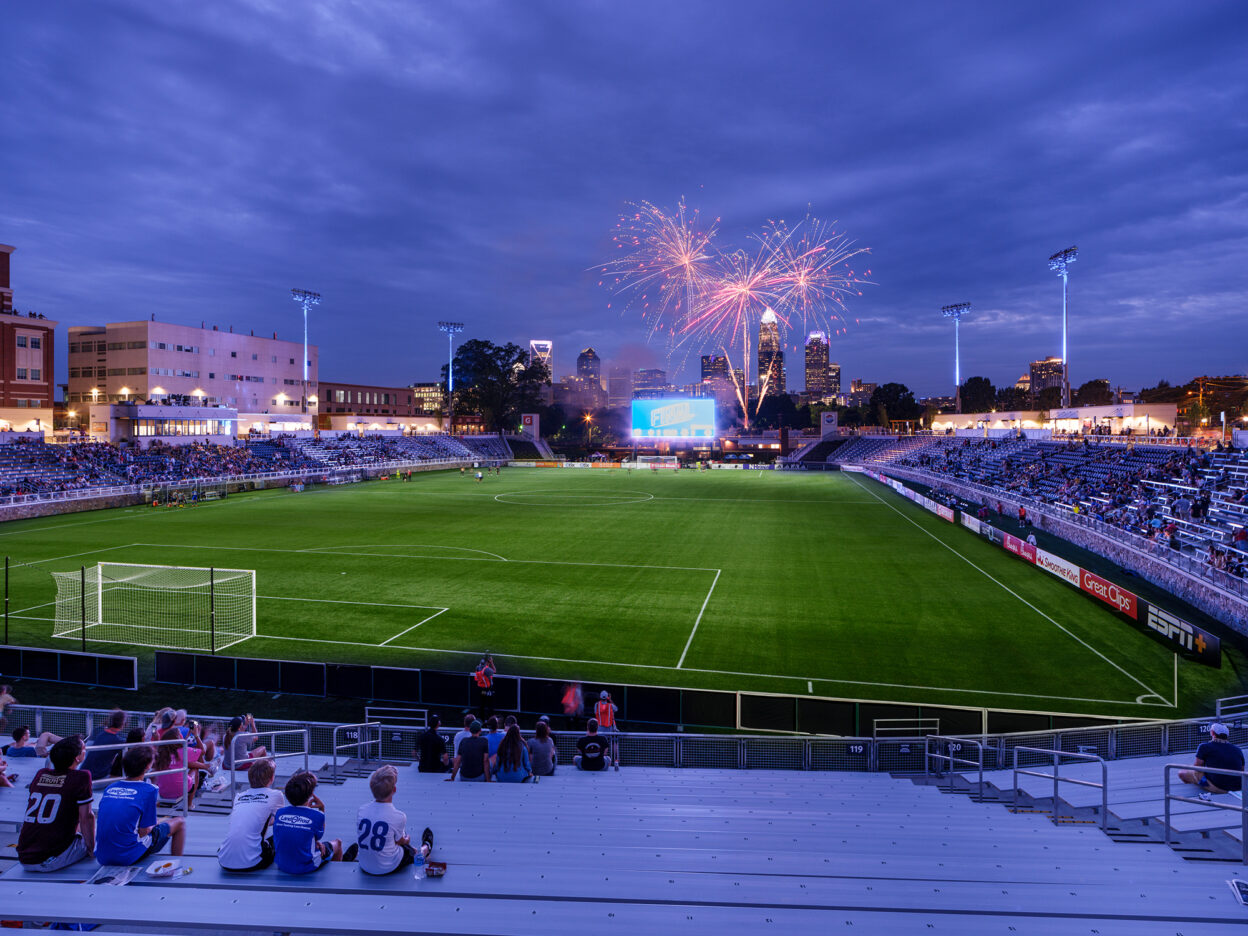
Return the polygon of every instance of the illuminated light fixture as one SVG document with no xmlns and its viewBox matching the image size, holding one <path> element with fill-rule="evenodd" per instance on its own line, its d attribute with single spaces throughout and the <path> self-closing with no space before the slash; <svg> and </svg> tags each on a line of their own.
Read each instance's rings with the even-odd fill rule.
<svg viewBox="0 0 1248 936">
<path fill-rule="evenodd" d="M 959 331 L 961 318 L 970 312 L 971 304 L 967 302 L 953 304 L 942 307 L 942 315 L 953 320 L 955 324 L 955 411 L 961 414 L 960 381 L 960 338 Z"/>
<path fill-rule="evenodd" d="M 166 390 L 161 386 L 157 386 L 152 388 L 152 395 L 162 395 L 166 394 Z"/>
<path fill-rule="evenodd" d="M 447 433 L 453 432 L 453 348 L 454 336 L 464 330 L 464 322 L 438 321 L 438 328 L 448 335 L 448 363 L 447 386 Z"/>
<path fill-rule="evenodd" d="M 1068 370 L 1067 339 L 1067 303 L 1068 265 L 1078 260 L 1078 250 L 1076 245 L 1051 255 L 1048 262 L 1050 270 L 1056 273 L 1061 278 L 1063 286 L 1062 295 L 1062 350 L 1063 376 L 1061 404 L 1063 408 L 1070 407 L 1070 392 Z"/>
<path fill-rule="evenodd" d="M 319 305 L 321 301 L 321 294 L 301 289 L 291 289 L 292 299 L 301 304 L 304 322 L 302 385 L 301 391 L 302 411 L 306 413 L 308 400 L 308 314 L 310 306 Z"/>
</svg>

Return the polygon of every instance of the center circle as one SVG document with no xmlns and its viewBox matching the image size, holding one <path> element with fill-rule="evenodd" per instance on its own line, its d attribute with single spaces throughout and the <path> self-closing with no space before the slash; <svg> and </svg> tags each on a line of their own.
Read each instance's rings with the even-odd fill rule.
<svg viewBox="0 0 1248 936">
<path fill-rule="evenodd" d="M 608 493 L 587 493 L 583 494 L 564 492 L 517 491 L 495 494 L 494 499 L 501 503 L 526 506 L 569 507 L 573 508 L 613 506 L 647 502 L 654 499 L 654 495 L 645 492 L 627 491 Z"/>
</svg>

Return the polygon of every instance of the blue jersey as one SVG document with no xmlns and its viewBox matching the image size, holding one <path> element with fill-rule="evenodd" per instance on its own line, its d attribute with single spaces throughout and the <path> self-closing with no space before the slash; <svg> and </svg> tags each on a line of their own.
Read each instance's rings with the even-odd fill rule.
<svg viewBox="0 0 1248 936">
<path fill-rule="evenodd" d="M 144 781 L 122 780 L 109 785 L 100 798 L 96 823 L 96 859 L 102 865 L 129 865 L 141 859 L 151 844 L 150 836 L 139 837 L 137 829 L 156 827 L 158 820 L 156 812 L 157 794 L 156 787 Z"/>
<path fill-rule="evenodd" d="M 276 863 L 280 870 L 289 874 L 301 874 L 315 871 L 321 864 L 320 853 L 317 843 L 322 837 L 325 827 L 325 817 L 321 811 L 305 806 L 288 806 L 276 811 L 273 827 L 273 839 L 276 855 Z"/>
</svg>

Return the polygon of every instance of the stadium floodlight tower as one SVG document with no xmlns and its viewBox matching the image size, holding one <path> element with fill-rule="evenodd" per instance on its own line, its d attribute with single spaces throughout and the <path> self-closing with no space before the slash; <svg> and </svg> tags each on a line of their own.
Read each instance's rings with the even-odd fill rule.
<svg viewBox="0 0 1248 936">
<path fill-rule="evenodd" d="M 1063 373 L 1061 403 L 1063 409 L 1070 406 L 1070 392 L 1067 347 L 1067 301 L 1068 265 L 1076 261 L 1078 257 L 1077 246 L 1073 246 L 1052 255 L 1048 260 L 1049 268 L 1060 276 L 1063 284 L 1062 299 L 1062 361 Z"/>
<path fill-rule="evenodd" d="M 961 382 L 960 377 L 960 337 L 959 333 L 960 321 L 963 316 L 969 313 L 971 307 L 971 303 L 957 303 L 942 307 L 941 311 L 943 316 L 952 319 L 955 324 L 955 411 L 960 414 L 962 410 L 960 391 Z"/>
<path fill-rule="evenodd" d="M 320 304 L 321 298 L 319 293 L 301 289 L 291 289 L 292 299 L 302 305 L 304 328 L 302 379 L 301 410 L 305 415 L 308 411 L 308 360 L 308 313 L 311 306 Z"/>
<path fill-rule="evenodd" d="M 448 362 L 447 385 L 447 434 L 453 433 L 453 347 L 454 335 L 460 333 L 464 330 L 464 324 L 460 322 L 438 321 L 438 328 L 448 335 Z"/>
</svg>

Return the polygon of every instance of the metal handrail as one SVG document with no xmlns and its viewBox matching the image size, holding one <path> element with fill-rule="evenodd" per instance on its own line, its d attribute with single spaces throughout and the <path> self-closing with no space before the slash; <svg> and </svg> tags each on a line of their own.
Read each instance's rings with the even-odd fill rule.
<svg viewBox="0 0 1248 936">
<path fill-rule="evenodd" d="M 311 732 L 309 728 L 299 729 L 265 730 L 249 731 L 244 733 L 258 738 L 263 735 L 275 738 L 279 735 L 288 735 L 297 734 L 303 736 L 304 742 L 302 751 L 278 753 L 270 750 L 264 758 L 258 760 L 276 760 L 289 757 L 303 756 L 305 773 L 310 767 L 309 756 L 310 758 Z M 230 792 L 232 797 L 237 787 L 236 773 L 239 761 L 231 755 L 230 778 Z M 248 768 L 255 759 L 244 758 L 248 763 Z"/>
<path fill-rule="evenodd" d="M 1215 716 L 1220 718 L 1225 715 L 1240 715 L 1248 713 L 1248 694 L 1221 698 L 1215 700 Z"/>
<path fill-rule="evenodd" d="M 930 760 L 934 758 L 949 764 L 950 784 L 950 790 L 953 790 L 953 765 L 956 763 L 978 768 L 978 789 L 975 801 L 983 802 L 984 744 L 975 739 L 938 735 L 928 735 L 923 737 L 924 743 L 924 765 L 925 775 L 930 775 Z M 975 745 L 978 755 L 977 760 L 970 760 L 956 757 L 951 753 L 942 755 L 931 751 L 929 746 L 932 740 L 946 742 L 946 750 L 951 750 L 947 745 L 956 744 L 970 744 Z"/>
<path fill-rule="evenodd" d="M 183 791 L 181 799 L 183 817 L 187 817 L 189 810 L 189 770 L 188 766 L 189 738 L 185 737 L 177 740 L 162 740 L 86 746 L 83 750 L 90 752 L 113 750 L 122 751 L 141 746 L 156 747 L 161 746 L 178 745 L 182 746 L 182 766 L 156 771 L 147 771 L 145 778 L 181 773 L 183 777 L 182 783 Z M 111 784 L 127 778 L 123 777 L 112 777 L 92 778 L 92 786 L 103 784 Z"/>
<path fill-rule="evenodd" d="M 1201 806 L 1237 811 L 1241 814 L 1241 863 L 1248 865 L 1248 808 L 1242 802 L 1242 780 L 1240 805 L 1200 799 L 1171 793 L 1171 770 L 1189 770 L 1248 778 L 1248 771 L 1239 771 L 1217 768 L 1200 767 L 1190 764 L 1166 764 L 1163 770 L 1164 774 L 1165 826 L 1165 842 L 1168 847 L 1171 843 L 1171 801 L 1183 802 Z"/>
<path fill-rule="evenodd" d="M 376 721 L 340 725 L 335 726 L 331 735 L 332 759 L 332 776 L 336 782 L 338 774 L 338 751 L 343 748 L 354 747 L 358 750 L 361 746 L 374 744 L 378 744 L 378 753 L 380 757 L 381 733 L 381 723 Z M 376 728 L 378 732 L 377 738 L 365 741 L 358 738 L 354 741 L 349 741 L 339 745 L 338 740 L 338 732 L 352 728 L 359 729 Z"/>
<path fill-rule="evenodd" d="M 1102 831 L 1106 831 L 1108 810 L 1107 795 L 1108 785 L 1107 764 L 1104 758 L 1097 755 L 1065 751 L 1058 749 L 1046 749 L 1024 746 L 1013 747 L 1013 794 L 1012 809 L 1018 809 L 1018 776 L 1031 776 L 1053 780 L 1053 807 L 1052 818 L 1056 823 L 1059 783 L 1063 782 L 1102 789 L 1100 827 Z M 1060 776 L 1061 757 L 1098 762 L 1101 767 L 1102 779 L 1101 783 Z M 1017 755 L 1020 751 L 1024 752 L 1053 755 L 1053 774 L 1020 768 Z"/>
</svg>

